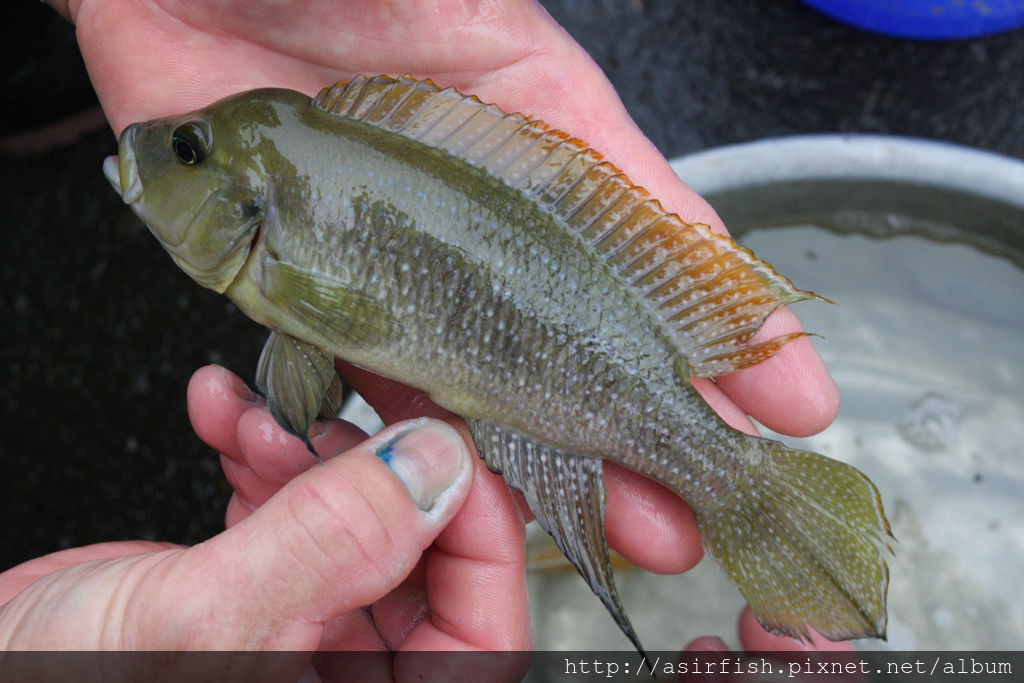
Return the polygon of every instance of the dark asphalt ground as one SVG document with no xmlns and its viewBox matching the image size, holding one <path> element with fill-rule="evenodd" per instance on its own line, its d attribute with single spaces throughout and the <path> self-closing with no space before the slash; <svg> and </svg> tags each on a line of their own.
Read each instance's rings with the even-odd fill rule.
<svg viewBox="0 0 1024 683">
<path fill-rule="evenodd" d="M 157 539 L 191 544 L 218 532 L 229 491 L 214 454 L 191 433 L 185 410 L 185 389 L 192 371 L 204 363 L 219 362 L 251 379 L 265 334 L 225 300 L 191 283 L 109 189 L 99 170 L 103 157 L 116 151 L 109 130 L 86 136 L 73 145 L 29 158 L 0 156 L 0 183 L 6 236 L 0 293 L 4 314 L 0 332 L 3 374 L 0 493 L 6 530 L 0 538 L 0 569 L 56 549 L 115 539 Z M 793 0 L 548 0 L 544 4 L 606 71 L 637 122 L 667 157 L 768 136 L 839 131 L 885 133 L 941 139 L 1024 158 L 1024 32 L 1019 31 L 964 42 L 930 43 L 893 40 L 840 25 Z M 88 91 L 75 70 L 58 64 L 32 97 L 12 86 L 2 88 L 4 133 L 52 117 L 51 102 L 88 102 Z M 52 46 L 71 43 L 73 34 L 43 20 L 47 48 L 39 59 L 50 59 Z M 10 66 L 25 58 L 5 42 L 5 87 L 19 76 Z"/>
</svg>

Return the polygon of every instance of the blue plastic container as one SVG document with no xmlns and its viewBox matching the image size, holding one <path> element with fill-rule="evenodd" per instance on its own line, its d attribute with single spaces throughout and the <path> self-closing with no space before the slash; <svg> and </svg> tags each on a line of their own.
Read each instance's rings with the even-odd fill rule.
<svg viewBox="0 0 1024 683">
<path fill-rule="evenodd" d="M 903 38 L 936 40 L 969 38 L 1007 30 L 1024 25 L 1024 0 L 803 0 L 809 5 L 836 19 L 870 31 Z"/>
</svg>

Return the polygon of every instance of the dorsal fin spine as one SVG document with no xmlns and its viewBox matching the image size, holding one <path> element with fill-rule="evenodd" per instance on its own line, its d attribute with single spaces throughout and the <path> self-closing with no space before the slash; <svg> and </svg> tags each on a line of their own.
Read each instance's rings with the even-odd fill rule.
<svg viewBox="0 0 1024 683">
<path fill-rule="evenodd" d="M 392 86 L 392 91 L 398 91 L 400 94 L 391 110 L 382 122 L 388 129 L 397 132 L 399 128 L 404 127 L 404 122 L 400 125 L 395 125 L 395 119 L 401 111 L 405 110 L 416 96 L 420 96 L 431 93 L 433 88 L 427 86 L 427 82 L 432 86 L 432 82 L 415 81 L 406 75 Z M 423 108 L 418 106 L 417 110 Z"/>
<path fill-rule="evenodd" d="M 640 208 L 641 202 L 637 201 L 636 187 L 631 184 L 625 174 L 620 174 L 618 182 L 624 187 L 620 193 L 594 221 L 593 225 L 588 227 L 587 238 L 594 247 L 598 249 L 605 243 L 607 239 L 621 227 L 624 221 L 635 214 Z M 599 233 L 589 231 L 595 226 L 599 226 L 604 223 L 604 230 Z"/>
<path fill-rule="evenodd" d="M 705 261 L 694 262 L 685 260 L 686 256 L 702 246 L 707 240 L 698 239 L 670 251 L 663 260 L 655 257 L 652 264 L 648 269 L 638 272 L 632 283 L 638 286 L 651 286 L 651 290 L 676 276 L 686 276 L 695 269 L 704 265 Z M 658 276 L 659 269 L 664 271 Z"/>
<path fill-rule="evenodd" d="M 548 147 L 543 158 L 539 160 L 527 177 L 525 185 L 529 196 L 539 201 L 546 191 L 551 182 L 562 172 L 564 164 L 584 151 L 567 143 L 569 136 L 559 130 L 549 129 L 544 134 L 545 143 L 542 148 Z M 567 158 L 560 167 L 555 159 L 560 156 Z"/>
<path fill-rule="evenodd" d="M 392 130 L 397 134 L 404 135 L 408 135 L 411 130 L 418 124 L 420 119 L 428 115 L 428 112 L 438 117 L 441 115 L 436 114 L 437 109 L 430 109 L 422 106 L 412 112 L 404 122 L 398 127 Z"/>
<path fill-rule="evenodd" d="M 446 106 L 440 113 L 435 115 L 435 119 L 428 124 L 426 128 L 415 132 L 416 138 L 421 140 L 428 144 L 433 144 L 428 142 L 429 138 L 441 125 L 457 108 L 458 100 L 453 98 L 445 98 L 444 102 Z M 422 111 L 433 114 L 435 110 L 429 110 L 425 107 Z M 411 124 L 405 128 L 411 132 L 413 128 Z M 443 95 L 450 89 L 445 89 L 438 94 Z"/>
<path fill-rule="evenodd" d="M 326 87 L 320 91 L 314 101 L 318 101 L 321 107 L 328 111 L 337 111 L 336 103 L 343 92 L 344 92 L 352 85 L 352 81 L 340 88 L 338 85 Z"/>
<path fill-rule="evenodd" d="M 536 200 L 551 206 L 551 201 L 545 201 L 553 185 L 568 172 L 567 168 L 583 155 L 584 149 L 570 149 L 563 141 L 554 145 L 547 155 L 536 167 L 543 172 L 536 179 L 533 174 L 529 176 L 533 181 L 533 188 L 531 193 Z M 553 157 L 560 154 L 568 154 L 566 161 L 560 166 L 552 161 Z M 555 198 L 556 199 L 561 196 L 560 192 Z"/>
<path fill-rule="evenodd" d="M 592 245 L 617 227 L 619 220 L 613 220 L 613 210 L 624 198 L 629 196 L 630 185 L 624 175 L 620 173 L 609 180 L 609 185 L 615 186 L 611 193 L 602 203 L 596 213 L 587 219 L 586 225 L 581 226 L 581 235 Z"/>
<path fill-rule="evenodd" d="M 567 160 L 559 173 L 555 176 L 539 194 L 539 200 L 553 209 L 559 205 L 564 199 L 582 179 L 579 166 L 586 164 L 585 158 L 586 150 L 580 150 Z"/>
<path fill-rule="evenodd" d="M 656 212 L 652 211 L 651 200 L 641 202 L 619 222 L 619 224 L 599 241 L 595 242 L 594 246 L 606 253 L 609 260 L 614 262 L 623 249 L 628 245 L 633 238 L 645 230 L 647 222 L 654 222 L 657 218 Z M 617 244 L 609 244 L 609 240 L 617 239 L 619 240 Z M 647 215 L 641 216 L 642 212 Z"/>
<path fill-rule="evenodd" d="M 573 224 L 588 243 L 593 244 L 598 231 L 603 235 L 607 230 L 614 226 L 614 222 L 605 220 L 609 212 L 627 191 L 630 184 L 623 181 L 624 175 L 620 172 L 614 175 L 609 176 L 599 189 L 592 195 L 591 199 L 583 203 L 574 213 L 572 220 Z"/>
<path fill-rule="evenodd" d="M 510 165 L 523 154 L 525 150 L 520 150 L 516 153 L 511 154 L 507 159 L 501 160 L 501 153 L 511 148 L 514 149 L 515 143 L 519 141 L 522 131 L 531 124 L 528 120 L 520 118 L 518 126 L 508 137 L 495 147 L 491 151 L 486 157 L 480 160 L 480 165 L 494 175 L 502 177 Z M 513 120 L 510 115 L 506 120 Z"/>
<path fill-rule="evenodd" d="M 381 90 L 378 86 L 379 82 L 374 79 L 368 79 L 357 92 L 355 100 L 349 107 L 349 116 L 363 120 L 369 120 L 369 117 L 380 98 Z"/>
<path fill-rule="evenodd" d="M 365 119 L 367 112 L 363 111 L 366 102 L 372 95 L 379 94 L 379 90 L 374 87 L 378 83 L 377 79 L 369 78 L 371 79 L 365 79 L 359 88 L 353 91 L 352 100 L 346 108 L 348 115 L 354 118 Z M 376 100 L 371 100 L 371 104 Z"/>
<path fill-rule="evenodd" d="M 571 212 L 571 218 L 567 215 L 565 220 L 582 235 L 584 228 L 591 223 L 593 216 L 589 219 L 584 217 L 593 210 L 600 211 L 606 204 L 608 200 L 605 194 L 609 187 L 616 183 L 616 176 L 621 174 L 620 170 L 612 164 L 604 161 L 586 170 L 584 174 L 584 181 L 576 188 L 582 196 L 574 198 L 576 205 Z"/>
<path fill-rule="evenodd" d="M 484 113 L 484 109 L 474 109 L 453 128 L 435 141 L 433 144 L 440 147 L 445 147 L 449 149 L 451 153 L 461 156 L 462 148 L 456 150 L 447 146 L 460 139 L 464 132 L 474 119 Z M 433 130 L 422 134 L 426 139 Z M 449 111 L 458 111 L 454 105 Z"/>
<path fill-rule="evenodd" d="M 411 103 L 419 98 L 426 99 L 433 95 L 434 91 L 430 86 L 432 82 L 427 81 L 423 82 L 416 82 L 414 86 L 410 88 L 407 96 L 391 117 L 391 125 L 390 130 L 397 134 L 405 135 L 407 131 L 428 109 L 423 106 L 413 107 Z M 411 107 L 411 113 L 406 113 L 406 118 L 396 125 L 394 122 L 399 113 L 407 112 Z"/>
<path fill-rule="evenodd" d="M 519 130 L 518 135 L 527 138 L 527 142 L 519 152 L 509 158 L 503 167 L 487 167 L 492 171 L 510 177 L 510 181 L 515 185 L 522 186 L 522 179 L 527 178 L 536 171 L 540 164 L 551 154 L 551 150 L 544 151 L 543 147 L 549 138 L 549 132 L 542 122 L 538 122 L 532 119 L 527 119 L 523 127 Z M 530 157 L 538 152 L 538 147 L 544 154 L 529 164 Z M 521 167 L 513 175 L 509 170 L 517 167 Z M 531 188 L 523 187 L 524 192 L 529 193 Z"/>
<path fill-rule="evenodd" d="M 397 86 L 404 84 L 403 81 L 397 81 L 389 90 L 386 95 L 382 97 L 378 107 L 379 108 L 381 103 L 387 102 L 387 94 L 389 94 L 397 92 L 398 94 L 391 103 L 386 112 L 377 119 L 378 124 L 389 130 L 393 130 L 391 123 L 392 119 L 395 115 L 407 102 L 417 90 L 415 87 L 406 88 L 403 93 Z"/>
<path fill-rule="evenodd" d="M 575 228 L 582 236 L 584 227 L 591 225 L 593 217 L 588 221 L 585 217 L 592 205 L 599 203 L 601 195 L 609 184 L 613 182 L 615 176 L 609 176 L 599 180 L 598 186 L 592 191 L 585 191 L 583 198 L 574 198 L 576 205 L 571 209 L 564 212 L 564 220 Z M 592 181 L 587 175 L 581 183 Z"/>
<path fill-rule="evenodd" d="M 467 161 L 481 168 L 488 169 L 487 162 L 503 147 L 515 139 L 515 134 L 525 124 L 521 117 L 511 115 L 496 119 L 494 123 L 483 135 L 466 148 L 464 155 Z"/>
<path fill-rule="evenodd" d="M 526 140 L 518 154 L 511 156 L 501 172 L 510 178 L 511 182 L 522 189 L 523 193 L 529 195 L 534 189 L 525 181 L 530 178 L 551 155 L 557 136 L 552 136 L 550 131 L 543 121 L 536 121 L 532 119 L 526 119 L 526 123 L 519 130 L 519 136 Z"/>
<path fill-rule="evenodd" d="M 540 168 L 540 166 L 551 152 L 542 149 L 546 135 L 535 135 L 520 153 L 509 159 L 500 172 L 507 176 L 517 186 L 521 187 L 524 194 L 530 195 L 533 190 L 526 181 Z M 531 121 L 521 130 L 521 135 L 530 136 L 530 131 L 535 129 L 536 123 Z M 499 172 L 496 168 L 495 172 Z"/>
</svg>

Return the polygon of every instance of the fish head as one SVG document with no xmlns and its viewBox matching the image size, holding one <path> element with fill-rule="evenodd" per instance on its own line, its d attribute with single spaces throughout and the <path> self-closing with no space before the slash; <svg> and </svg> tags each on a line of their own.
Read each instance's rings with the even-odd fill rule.
<svg viewBox="0 0 1024 683">
<path fill-rule="evenodd" d="M 280 125 L 279 109 L 290 91 L 266 90 L 243 93 L 223 99 L 197 112 L 129 125 L 120 136 L 118 155 L 106 158 L 102 170 L 114 188 L 147 226 L 180 267 L 198 283 L 222 294 L 235 279 L 260 235 L 260 227 L 266 215 L 271 188 L 261 152 L 272 137 L 269 131 Z"/>
</svg>

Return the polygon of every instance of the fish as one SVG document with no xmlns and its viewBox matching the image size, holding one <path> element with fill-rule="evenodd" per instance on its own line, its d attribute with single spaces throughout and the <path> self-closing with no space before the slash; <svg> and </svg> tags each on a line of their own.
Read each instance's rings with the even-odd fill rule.
<svg viewBox="0 0 1024 683">
<path fill-rule="evenodd" d="M 602 462 L 608 460 L 653 479 L 682 497 L 693 511 L 706 549 L 738 588 L 762 626 L 775 634 L 807 639 L 813 629 L 831 640 L 884 636 L 891 534 L 879 492 L 868 477 L 848 464 L 730 428 L 702 399 L 689 380 L 731 373 L 763 361 L 803 332 L 752 340 L 767 315 L 782 305 L 822 297 L 798 288 L 750 251 L 705 225 L 686 223 L 586 143 L 541 121 L 414 76 L 365 75 L 324 88 L 317 96 L 270 87 L 233 94 L 197 111 L 129 125 L 119 137 L 118 154 L 104 160 L 104 174 L 182 270 L 203 286 L 225 295 L 270 333 L 257 365 L 256 382 L 278 424 L 313 448 L 306 435 L 314 419 L 336 414 L 342 393 L 334 357 L 423 390 L 437 404 L 464 417 L 481 459 L 515 489 L 640 653 L 644 650 L 617 593 L 604 527 L 606 495 Z"/>
</svg>

